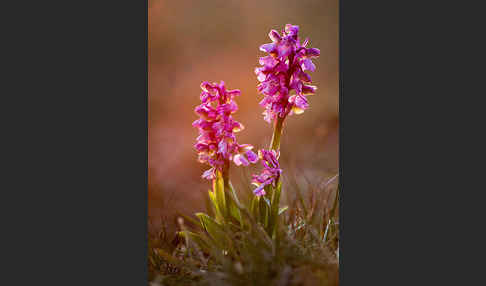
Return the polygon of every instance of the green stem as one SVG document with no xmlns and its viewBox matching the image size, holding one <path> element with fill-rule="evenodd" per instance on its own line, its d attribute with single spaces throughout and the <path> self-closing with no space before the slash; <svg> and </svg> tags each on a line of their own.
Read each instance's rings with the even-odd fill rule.
<svg viewBox="0 0 486 286">
<path fill-rule="evenodd" d="M 228 219 L 230 215 L 229 201 L 228 196 L 230 190 L 229 183 L 229 169 L 230 165 L 229 162 L 226 162 L 222 172 L 223 186 L 225 201 L 225 211 L 224 209 L 225 214 L 225 218 Z"/>
<path fill-rule="evenodd" d="M 283 123 L 285 118 L 283 118 L 279 116 L 277 116 L 277 120 L 275 122 L 274 128 L 274 132 L 272 136 L 271 144 L 270 145 L 270 149 L 278 151 L 280 148 L 280 142 L 281 136 L 283 129 Z"/>
<path fill-rule="evenodd" d="M 223 172 L 222 172 L 218 170 L 216 172 L 216 177 L 213 181 L 213 191 L 214 199 L 213 203 L 217 211 L 218 222 L 222 223 L 225 221 L 226 217 L 226 204 L 224 188 Z"/>
<path fill-rule="evenodd" d="M 222 173 L 222 177 L 224 184 L 225 191 L 229 189 L 229 163 L 226 163 Z"/>
<path fill-rule="evenodd" d="M 270 236 L 275 237 L 278 219 L 278 210 L 280 198 L 280 188 L 278 187 L 277 188 L 271 187 L 271 206 L 268 210 L 269 219 L 270 219 L 269 223 L 269 227 L 268 231 Z M 281 134 L 282 136 L 284 118 L 277 116 L 277 119 L 275 120 L 274 129 L 270 146 L 270 149 L 274 150 L 278 152 L 280 148 Z M 280 178 L 275 181 L 276 186 L 280 185 Z"/>
<path fill-rule="evenodd" d="M 244 225 L 242 218 L 241 220 L 241 215 L 240 208 L 244 207 L 240 203 L 235 190 L 230 181 L 229 176 L 229 162 L 225 167 L 222 173 L 223 184 L 224 188 L 225 206 L 225 210 L 226 218 L 228 221 L 232 220 L 232 216 L 236 216 L 235 217 L 243 229 Z M 233 212 L 231 211 L 234 207 Z"/>
</svg>

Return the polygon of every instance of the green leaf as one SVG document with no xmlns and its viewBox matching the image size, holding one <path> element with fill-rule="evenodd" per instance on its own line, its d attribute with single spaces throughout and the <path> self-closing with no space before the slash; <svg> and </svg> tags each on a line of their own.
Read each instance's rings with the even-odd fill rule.
<svg viewBox="0 0 486 286">
<path fill-rule="evenodd" d="M 272 195 L 272 202 L 269 220 L 268 226 L 269 234 L 273 237 L 277 227 L 279 211 L 279 206 L 281 190 L 282 184 L 280 180 L 279 181 Z"/>
<path fill-rule="evenodd" d="M 253 196 L 251 203 L 250 209 L 250 213 L 255 220 L 256 221 L 260 221 L 259 216 L 260 212 L 259 211 L 259 197 L 257 196 Z"/>
<path fill-rule="evenodd" d="M 177 215 L 181 216 L 184 220 L 188 221 L 192 224 L 199 227 L 203 227 L 204 226 L 200 223 L 201 222 L 197 220 L 180 212 L 177 212 Z"/>
<path fill-rule="evenodd" d="M 215 193 L 216 204 L 217 204 L 221 215 L 225 220 L 227 217 L 227 211 L 225 195 L 224 188 L 224 182 L 221 171 L 217 171 L 217 177 L 213 182 L 213 189 Z"/>
<path fill-rule="evenodd" d="M 268 234 L 262 227 L 261 225 L 256 225 L 255 227 L 254 225 L 254 229 L 256 233 L 256 234 L 264 244 L 266 246 L 272 251 L 272 254 L 275 254 L 275 246 L 272 240 Z"/>
<path fill-rule="evenodd" d="M 267 229 L 268 223 L 269 209 L 270 209 L 266 202 L 265 201 L 265 197 L 263 196 L 261 196 L 259 202 L 259 210 L 260 218 L 259 222 L 262 224 L 265 229 Z"/>
<path fill-rule="evenodd" d="M 218 201 L 216 197 L 216 192 L 214 191 L 209 191 L 208 193 L 211 201 L 213 205 L 215 216 L 217 221 L 219 222 L 223 222 L 223 218 Z"/>
<path fill-rule="evenodd" d="M 245 227 L 244 226 L 244 221 L 243 221 L 240 209 L 244 207 L 239 200 L 236 192 L 233 186 L 229 180 L 226 187 L 229 189 L 227 199 L 227 203 L 229 204 L 229 208 L 230 214 L 233 218 L 235 218 L 240 225 L 241 228 Z"/>
<path fill-rule="evenodd" d="M 244 224 L 242 219 L 240 211 L 234 202 L 230 202 L 230 213 L 233 218 L 235 218 L 240 225 L 242 228 Z"/>
<path fill-rule="evenodd" d="M 184 237 L 193 242 L 204 251 L 207 252 L 209 252 L 211 250 L 210 245 L 206 237 L 200 234 L 195 233 L 190 231 L 185 230 L 183 231 L 178 232 L 178 235 Z"/>
<path fill-rule="evenodd" d="M 225 233 L 224 228 L 215 221 L 214 219 L 203 213 L 196 213 L 195 215 L 199 218 L 205 229 L 208 233 L 211 238 L 215 241 L 220 248 L 224 248 L 227 243 L 227 237 Z"/>
<path fill-rule="evenodd" d="M 230 191 L 231 189 L 232 198 L 234 201 L 234 202 L 237 206 L 239 208 L 244 207 L 241 204 L 241 203 L 238 198 L 237 194 L 231 182 L 229 180 L 228 184 Z"/>
</svg>

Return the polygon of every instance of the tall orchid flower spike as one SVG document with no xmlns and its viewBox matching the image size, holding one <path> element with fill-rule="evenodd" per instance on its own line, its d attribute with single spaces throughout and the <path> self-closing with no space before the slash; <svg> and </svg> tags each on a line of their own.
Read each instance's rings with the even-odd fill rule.
<svg viewBox="0 0 486 286">
<path fill-rule="evenodd" d="M 262 196 L 266 194 L 264 188 L 266 186 L 271 184 L 275 188 L 282 171 L 282 170 L 278 161 L 279 156 L 279 152 L 274 150 L 265 150 L 263 149 L 258 152 L 259 157 L 264 168 L 261 174 L 257 175 L 253 175 L 252 183 L 258 187 L 253 191 L 256 196 Z"/>
<path fill-rule="evenodd" d="M 299 27 L 295 25 L 287 24 L 280 34 L 275 30 L 269 31 L 269 37 L 273 42 L 260 46 L 260 50 L 270 54 L 266 56 L 259 59 L 260 67 L 255 68 L 255 73 L 260 83 L 257 90 L 265 96 L 259 104 L 265 108 L 264 115 L 264 119 L 270 123 L 278 117 L 284 118 L 288 115 L 303 113 L 305 109 L 309 106 L 307 96 L 316 92 L 317 87 L 311 84 L 311 76 L 305 71 L 315 71 L 315 66 L 311 59 L 320 56 L 320 50 L 315 48 L 307 48 L 308 40 L 307 38 L 301 43 L 298 35 Z M 290 93 L 293 89 L 294 94 Z"/>
<path fill-rule="evenodd" d="M 240 95 L 240 90 L 227 90 L 223 81 L 218 83 L 201 82 L 201 91 L 200 98 L 202 103 L 195 108 L 195 112 L 201 117 L 191 124 L 199 130 L 199 135 L 194 146 L 198 152 L 199 162 L 208 164 L 212 167 L 204 172 L 202 177 L 211 180 L 216 178 L 216 171 L 224 172 L 228 170 L 230 161 L 234 161 L 235 165 L 249 165 L 249 163 L 256 163 L 258 159 L 257 155 L 252 151 L 253 146 L 249 144 L 238 144 L 236 138 L 235 133 L 244 129 L 243 125 L 232 118 L 231 114 L 235 113 L 239 109 L 233 98 Z"/>
</svg>

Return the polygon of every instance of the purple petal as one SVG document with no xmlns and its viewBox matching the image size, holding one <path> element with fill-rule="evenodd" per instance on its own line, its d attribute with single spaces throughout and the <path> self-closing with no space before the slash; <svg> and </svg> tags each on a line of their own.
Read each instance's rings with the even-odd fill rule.
<svg viewBox="0 0 486 286">
<path fill-rule="evenodd" d="M 217 85 L 218 84 L 212 84 L 206 81 L 205 81 L 200 84 L 201 89 L 214 95 L 218 92 Z"/>
<path fill-rule="evenodd" d="M 203 91 L 202 91 L 200 95 L 200 101 L 201 99 L 202 103 L 206 103 L 210 100 L 210 96 L 211 96 L 209 92 Z"/>
<path fill-rule="evenodd" d="M 309 41 L 309 40 L 307 37 L 302 44 L 301 46 L 304 47 L 306 47 Z"/>
<path fill-rule="evenodd" d="M 201 104 L 195 108 L 195 112 L 202 117 L 206 119 L 210 119 L 211 120 L 216 118 L 217 112 L 211 107 L 205 104 Z"/>
<path fill-rule="evenodd" d="M 275 115 L 271 112 L 269 110 L 265 110 L 262 114 L 264 115 L 264 120 L 268 122 L 269 123 L 273 122 L 272 121 L 275 117 Z"/>
<path fill-rule="evenodd" d="M 235 121 L 233 124 L 232 132 L 239 132 L 243 130 L 244 128 L 243 124 L 239 123 L 240 122 Z"/>
<path fill-rule="evenodd" d="M 258 157 L 253 151 L 249 150 L 245 152 L 246 156 L 251 163 L 256 163 L 258 161 Z"/>
<path fill-rule="evenodd" d="M 274 71 L 277 72 L 284 72 L 288 71 L 289 67 L 288 65 L 283 62 L 280 62 L 279 64 L 274 67 Z"/>
<path fill-rule="evenodd" d="M 261 72 L 259 73 L 258 74 L 257 79 L 261 82 L 265 81 L 267 76 L 263 73 Z"/>
<path fill-rule="evenodd" d="M 303 85 L 302 88 L 302 94 L 306 95 L 313 94 L 316 92 L 317 88 L 316 86 L 310 85 Z"/>
<path fill-rule="evenodd" d="M 249 164 L 249 162 L 245 156 L 241 155 L 240 157 L 239 155 L 240 160 L 243 165 L 248 166 Z"/>
<path fill-rule="evenodd" d="M 290 35 L 297 35 L 299 31 L 299 26 L 296 25 L 286 24 L 285 28 L 285 32 L 289 34 Z"/>
<path fill-rule="evenodd" d="M 248 160 L 242 155 L 240 154 L 236 154 L 233 159 L 234 163 L 238 166 L 242 165 L 242 164 L 246 166 L 250 165 L 249 164 Z"/>
<path fill-rule="evenodd" d="M 293 95 L 288 98 L 288 102 L 294 104 L 295 102 L 295 98 L 296 100 L 297 95 Z"/>
<path fill-rule="evenodd" d="M 219 142 L 218 147 L 218 153 L 220 153 L 224 155 L 226 155 L 228 147 L 228 143 L 225 141 L 223 140 Z"/>
<path fill-rule="evenodd" d="M 203 81 L 200 85 L 201 89 L 207 92 L 208 92 L 208 88 L 212 86 L 211 85 L 209 82 L 205 81 Z"/>
<path fill-rule="evenodd" d="M 226 83 L 222 80 L 221 80 L 218 86 L 222 91 L 226 91 L 225 84 Z"/>
<path fill-rule="evenodd" d="M 279 63 L 276 59 L 271 56 L 264 56 L 266 57 L 262 57 L 259 59 L 259 63 L 263 66 L 267 66 L 272 68 Z"/>
<path fill-rule="evenodd" d="M 198 154 L 198 161 L 201 163 L 205 163 L 209 160 L 210 156 L 205 153 L 202 153 Z"/>
<path fill-rule="evenodd" d="M 298 68 L 297 67 L 297 71 L 293 74 L 298 78 L 304 82 L 310 83 L 311 82 L 311 78 L 310 75 L 300 70 L 302 69 Z"/>
<path fill-rule="evenodd" d="M 306 109 L 308 106 L 307 99 L 306 101 L 305 97 L 301 96 L 296 96 L 295 101 L 296 102 L 294 102 L 296 106 L 302 109 Z"/>
<path fill-rule="evenodd" d="M 272 53 L 275 49 L 275 44 L 273 43 L 267 43 L 269 44 L 264 44 L 260 46 L 260 50 L 268 53 Z"/>
<path fill-rule="evenodd" d="M 195 120 L 192 124 L 193 127 L 199 127 L 202 120 L 200 117 L 199 119 Z"/>
<path fill-rule="evenodd" d="M 208 160 L 211 165 L 216 167 L 221 166 L 225 165 L 224 164 L 224 161 L 219 159 L 208 158 L 210 159 Z"/>
<path fill-rule="evenodd" d="M 239 148 L 238 147 L 239 152 L 241 152 L 245 151 L 245 152 L 254 148 L 253 145 L 249 144 L 242 144 L 238 146 Z"/>
<path fill-rule="evenodd" d="M 238 109 L 238 107 L 236 103 L 232 100 L 229 103 L 223 104 L 219 106 L 218 105 L 217 111 L 218 109 L 218 114 L 222 115 L 224 114 L 228 115 L 237 111 Z"/>
<path fill-rule="evenodd" d="M 320 56 L 320 50 L 316 48 L 309 48 L 305 49 L 305 55 L 309 57 L 316 57 Z"/>
<path fill-rule="evenodd" d="M 261 185 L 254 190 L 253 193 L 257 196 L 262 196 L 266 194 L 265 190 L 264 189 L 265 185 L 261 184 L 263 185 Z"/>
<path fill-rule="evenodd" d="M 311 59 L 305 58 L 307 59 L 304 59 L 301 65 L 301 66 L 304 71 L 306 70 L 315 71 L 315 66 Z"/>
<path fill-rule="evenodd" d="M 271 98 L 267 96 L 265 96 L 259 103 L 259 105 L 263 106 L 267 106 L 266 105 L 271 103 Z"/>
<path fill-rule="evenodd" d="M 281 40 L 281 36 L 280 35 L 277 31 L 272 29 L 269 33 L 269 35 L 270 39 L 274 42 L 277 42 Z"/>
<path fill-rule="evenodd" d="M 228 90 L 227 93 L 229 95 L 232 97 L 236 96 L 240 96 L 241 92 L 239 89 L 234 89 L 236 90 Z"/>
<path fill-rule="evenodd" d="M 198 144 L 194 144 L 196 145 L 194 146 L 196 150 L 200 152 L 203 151 L 207 151 L 209 150 L 209 146 L 207 144 L 201 143 L 196 143 Z"/>
<path fill-rule="evenodd" d="M 279 58 L 283 58 L 289 55 L 292 51 L 292 47 L 289 43 L 285 42 L 282 42 L 277 45 L 277 49 Z"/>
<path fill-rule="evenodd" d="M 293 77 L 290 84 L 290 87 L 296 91 L 297 93 L 301 93 L 302 89 L 302 81 L 297 78 Z"/>
<path fill-rule="evenodd" d="M 203 173 L 201 177 L 206 179 L 211 180 L 216 178 L 215 174 L 215 170 L 216 169 L 212 168 L 208 170 L 207 170 Z"/>
</svg>

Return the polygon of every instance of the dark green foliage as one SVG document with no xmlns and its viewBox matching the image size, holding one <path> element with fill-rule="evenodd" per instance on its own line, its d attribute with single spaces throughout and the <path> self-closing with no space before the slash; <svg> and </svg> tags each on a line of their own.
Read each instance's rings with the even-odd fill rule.
<svg viewBox="0 0 486 286">
<path fill-rule="evenodd" d="M 338 190 L 335 176 L 320 188 L 312 188 L 302 191 L 297 184 L 288 184 L 294 188 L 285 190 L 295 195 L 286 207 L 271 206 L 271 201 L 275 201 L 274 196 L 280 196 L 281 186 L 274 191 L 270 189 L 265 198 L 254 197 L 242 203 L 238 200 L 234 188 L 229 183 L 225 188 L 216 182 L 214 192 L 210 191 L 211 209 L 207 211 L 214 216 L 197 212 L 196 219 L 186 216 L 183 223 L 181 219 L 178 240 L 174 243 L 162 243 L 152 237 L 149 241 L 149 266 L 152 285 L 290 285 L 338 285 L 338 246 L 339 242 L 338 213 Z M 193 227 L 187 228 L 186 221 Z"/>
</svg>

